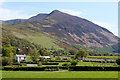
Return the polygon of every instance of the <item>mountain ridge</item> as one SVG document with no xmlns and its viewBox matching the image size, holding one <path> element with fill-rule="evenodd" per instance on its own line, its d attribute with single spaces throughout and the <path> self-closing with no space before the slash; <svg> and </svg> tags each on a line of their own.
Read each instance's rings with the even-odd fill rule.
<svg viewBox="0 0 120 80">
<path fill-rule="evenodd" d="M 23 27 L 26 30 L 30 29 L 36 32 L 37 30 L 40 34 L 41 33 L 49 34 L 49 36 L 53 36 L 58 38 L 66 42 L 73 43 L 80 46 L 91 47 L 93 46 L 100 47 L 110 46 L 116 44 L 118 41 L 120 39 L 111 32 L 105 28 L 102 27 L 86 19 L 75 16 L 70 15 L 57 10 L 55 10 L 48 14 L 39 14 L 30 18 L 26 19 L 17 19 L 9 21 L 4 21 L 3 24 L 4 25 L 17 25 L 18 26 L 21 31 L 20 26 L 19 26 L 16 24 L 19 24 L 24 25 L 21 23 L 23 23 L 27 26 Z M 28 26 L 31 25 L 33 26 Z M 58 42 L 57 44 L 59 44 Z"/>
</svg>

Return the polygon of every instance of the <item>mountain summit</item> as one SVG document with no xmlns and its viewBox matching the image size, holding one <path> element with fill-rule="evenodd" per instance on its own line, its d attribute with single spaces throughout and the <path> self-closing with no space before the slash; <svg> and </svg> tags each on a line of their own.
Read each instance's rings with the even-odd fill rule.
<svg viewBox="0 0 120 80">
<path fill-rule="evenodd" d="M 85 19 L 75 16 L 70 15 L 66 13 L 62 12 L 58 10 L 54 10 L 49 14 L 39 14 L 30 18 L 25 20 L 23 19 L 10 20 L 8 21 L 3 21 L 3 25 L 7 25 L 12 27 L 11 25 L 17 26 L 15 28 L 22 31 L 23 33 L 23 28 L 24 28 L 24 32 L 25 30 L 29 32 L 28 30 L 33 31 L 35 33 L 40 33 L 46 35 L 46 34 L 50 36 L 49 37 L 55 38 L 55 39 L 59 40 L 59 44 L 58 42 L 53 42 L 56 44 L 61 47 L 65 47 L 65 48 L 69 46 L 75 48 L 77 47 L 73 45 L 75 45 L 87 47 L 102 47 L 100 48 L 107 46 L 111 46 L 117 43 L 119 39 L 118 37 L 113 34 L 113 33 L 106 29 L 86 19 Z M 20 26 L 23 25 L 25 26 L 23 27 Z M 12 29 L 9 30 L 13 31 Z M 23 34 L 22 32 L 21 34 Z M 16 35 L 15 33 L 14 35 Z"/>
</svg>

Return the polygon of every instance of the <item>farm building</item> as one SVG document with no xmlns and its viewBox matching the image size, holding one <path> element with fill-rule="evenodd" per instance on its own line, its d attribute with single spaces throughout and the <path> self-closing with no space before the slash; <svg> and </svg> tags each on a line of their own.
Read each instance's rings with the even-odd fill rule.
<svg viewBox="0 0 120 80">
<path fill-rule="evenodd" d="M 23 55 L 17 55 L 16 53 L 16 56 L 14 58 L 15 61 L 19 63 L 23 61 L 26 61 L 26 55 L 25 54 Z"/>
</svg>

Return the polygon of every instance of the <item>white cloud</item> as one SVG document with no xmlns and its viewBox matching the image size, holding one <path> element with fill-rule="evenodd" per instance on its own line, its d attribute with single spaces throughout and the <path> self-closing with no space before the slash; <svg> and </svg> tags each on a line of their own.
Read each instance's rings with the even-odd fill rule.
<svg viewBox="0 0 120 80">
<path fill-rule="evenodd" d="M 0 20 L 4 20 L 15 19 L 25 19 L 31 17 L 33 15 L 30 15 L 26 14 L 21 11 L 17 10 L 12 10 L 5 8 L 0 7 Z"/>
<path fill-rule="evenodd" d="M 116 25 L 114 24 L 109 23 L 105 22 L 95 21 L 91 21 L 94 22 L 96 24 L 97 24 L 107 29 L 117 36 L 118 34 L 118 27 L 116 23 Z"/>
<path fill-rule="evenodd" d="M 60 9 L 60 11 L 70 14 L 76 16 L 81 16 L 79 15 L 83 14 L 83 12 L 77 11 L 66 9 Z"/>
</svg>

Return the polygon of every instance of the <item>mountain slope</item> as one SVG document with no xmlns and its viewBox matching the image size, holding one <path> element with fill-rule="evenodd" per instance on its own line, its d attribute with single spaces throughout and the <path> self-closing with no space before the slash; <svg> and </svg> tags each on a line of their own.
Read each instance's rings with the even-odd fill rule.
<svg viewBox="0 0 120 80">
<path fill-rule="evenodd" d="M 38 41 L 36 42 L 38 42 L 43 38 L 38 39 L 40 36 L 41 34 L 45 36 L 49 37 L 48 40 L 51 40 L 49 39 L 50 37 L 53 41 L 49 41 L 52 43 L 60 47 L 67 48 L 76 48 L 76 46 L 93 47 L 100 47 L 102 48 L 106 46 L 111 46 L 117 43 L 119 39 L 118 37 L 113 34 L 108 30 L 96 24 L 92 23 L 92 22 L 82 18 L 75 16 L 70 15 L 59 11 L 58 10 L 54 10 L 49 14 L 39 14 L 28 19 L 24 20 L 25 19 L 15 20 L 3 21 L 3 29 L 7 29 L 10 30 L 11 34 L 14 35 L 15 35 L 18 37 L 20 37 L 20 36 L 21 35 L 16 35 L 17 34 L 25 35 L 25 37 L 21 37 L 22 38 L 27 38 L 29 42 L 30 41 L 33 41 L 34 43 L 34 37 L 28 37 L 29 35 L 33 36 L 35 35 L 37 37 Z M 45 40 L 44 38 L 43 40 Z M 52 46 L 54 46 L 53 44 Z"/>
</svg>

